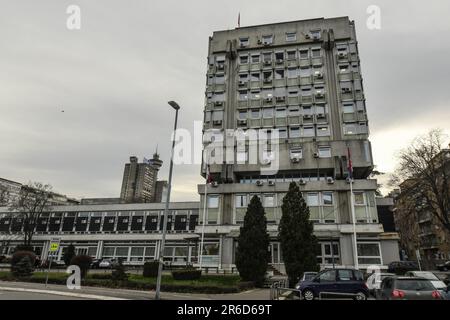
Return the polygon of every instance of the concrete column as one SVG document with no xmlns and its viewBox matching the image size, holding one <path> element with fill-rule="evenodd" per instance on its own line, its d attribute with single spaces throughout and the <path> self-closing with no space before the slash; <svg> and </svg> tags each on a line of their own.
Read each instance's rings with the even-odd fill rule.
<svg viewBox="0 0 450 320">
<path fill-rule="evenodd" d="M 231 237 L 224 236 L 221 240 L 221 247 L 220 258 L 221 268 L 224 270 L 231 270 L 232 265 L 233 249 L 233 238 Z"/>
<path fill-rule="evenodd" d="M 97 244 L 96 257 L 96 259 L 98 259 L 102 258 L 103 246 L 104 243 L 103 240 L 99 240 Z"/>
<path fill-rule="evenodd" d="M 339 240 L 341 253 L 341 263 L 343 266 L 347 266 L 349 267 L 354 266 L 353 249 L 352 234 L 342 234 Z"/>
<path fill-rule="evenodd" d="M 45 260 L 48 259 L 49 249 L 50 244 L 50 240 L 45 240 L 47 241 L 44 241 L 42 250 L 41 259 L 41 260 Z"/>
</svg>

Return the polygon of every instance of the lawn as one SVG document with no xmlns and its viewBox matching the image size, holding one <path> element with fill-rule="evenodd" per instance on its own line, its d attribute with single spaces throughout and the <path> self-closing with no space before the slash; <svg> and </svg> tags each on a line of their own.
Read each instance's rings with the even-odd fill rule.
<svg viewBox="0 0 450 320">
<path fill-rule="evenodd" d="M 251 283 L 241 282 L 240 277 L 235 275 L 203 275 L 197 280 L 176 280 L 170 275 L 163 275 L 161 286 L 163 290 L 172 292 L 213 293 L 235 293 L 252 287 Z M 156 284 L 156 278 L 146 278 L 141 275 L 130 274 L 127 281 L 115 281 L 105 278 L 105 274 L 89 274 L 81 285 L 88 286 L 133 289 L 140 290 L 151 290 L 155 288 Z M 35 272 L 30 278 L 24 279 L 15 279 L 10 272 L 0 272 L 0 280 L 9 281 L 18 281 L 35 282 L 40 283 L 45 282 L 46 272 Z M 49 275 L 49 283 L 56 284 L 65 284 L 68 274 L 60 272 L 51 272 Z"/>
</svg>

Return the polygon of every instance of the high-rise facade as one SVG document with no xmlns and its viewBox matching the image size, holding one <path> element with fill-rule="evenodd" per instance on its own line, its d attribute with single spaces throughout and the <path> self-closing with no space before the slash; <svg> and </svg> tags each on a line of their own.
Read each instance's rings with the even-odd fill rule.
<svg viewBox="0 0 450 320">
<path fill-rule="evenodd" d="M 204 114 L 204 161 L 201 175 L 209 174 L 215 182 L 207 186 L 207 201 L 204 202 L 205 185 L 199 185 L 198 190 L 201 197 L 201 213 L 206 202 L 206 217 L 199 218 L 206 223 L 197 227 L 196 232 L 205 234 L 205 247 L 217 244 L 220 249 L 216 256 L 205 256 L 205 264 L 218 264 L 225 269 L 233 267 L 237 238 L 250 198 L 256 194 L 260 197 L 266 212 L 271 240 L 272 264 L 283 270 L 282 255 L 277 237 L 282 201 L 291 181 L 297 182 L 310 208 L 311 218 L 315 223 L 315 232 L 321 242 L 316 255 L 321 266 L 335 264 L 354 265 L 352 239 L 353 231 L 348 167 L 350 150 L 353 169 L 353 186 L 356 222 L 358 263 L 362 267 L 398 258 L 398 250 L 390 254 L 392 246 L 382 239 L 383 228 L 378 219 L 375 199 L 376 181 L 368 178 L 373 168 L 373 164 L 361 68 L 354 22 L 345 17 L 327 19 L 316 19 L 254 26 L 214 32 L 209 41 L 206 94 Z M 250 161 L 261 136 L 251 137 L 251 131 L 273 136 L 266 146 L 257 150 L 258 163 Z M 249 139 L 237 141 L 235 131 Z"/>
<path fill-rule="evenodd" d="M 158 172 L 163 162 L 159 159 L 159 155 L 155 153 L 152 159 L 139 163 L 138 158 L 134 156 L 130 157 L 130 163 L 125 164 L 120 200 L 126 203 L 141 203 L 158 202 L 157 198 L 161 199 L 160 192 L 162 191 L 156 192 Z"/>
</svg>

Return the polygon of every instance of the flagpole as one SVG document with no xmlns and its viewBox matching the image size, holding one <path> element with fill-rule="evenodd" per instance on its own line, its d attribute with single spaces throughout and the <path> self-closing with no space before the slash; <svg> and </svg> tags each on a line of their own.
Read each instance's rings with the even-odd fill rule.
<svg viewBox="0 0 450 320">
<path fill-rule="evenodd" d="M 209 163 L 207 163 L 206 172 L 206 177 L 204 194 L 203 213 L 202 231 L 201 236 L 201 240 L 199 252 L 199 260 L 200 270 L 202 270 L 203 251 L 204 237 L 204 233 L 206 221 L 207 209 L 207 191 L 209 176 Z"/>
<path fill-rule="evenodd" d="M 353 183 L 353 177 L 351 177 L 350 180 L 350 184 L 351 204 L 351 208 L 353 227 L 353 247 L 354 265 L 355 269 L 359 269 L 358 259 L 357 248 L 357 243 L 356 224 L 356 220 L 354 204 Z"/>
</svg>

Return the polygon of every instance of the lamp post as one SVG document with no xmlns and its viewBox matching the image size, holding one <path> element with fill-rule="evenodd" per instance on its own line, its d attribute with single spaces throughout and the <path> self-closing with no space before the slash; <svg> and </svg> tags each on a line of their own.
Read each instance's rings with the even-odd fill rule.
<svg viewBox="0 0 450 320">
<path fill-rule="evenodd" d="M 168 187 L 166 200 L 163 221 L 163 230 L 161 244 L 159 249 L 158 260 L 159 265 L 158 268 L 158 272 L 156 288 L 155 299 L 158 300 L 160 299 L 160 290 L 162 274 L 163 264 L 163 259 L 165 244 L 167 229 L 167 224 L 169 207 L 171 190 L 172 179 L 173 165 L 173 158 L 175 143 L 177 124 L 178 116 L 178 112 L 180 107 L 177 103 L 173 101 L 169 101 L 168 104 L 176 111 L 175 115 L 174 134 L 172 143 L 170 163 L 169 174 Z"/>
</svg>

